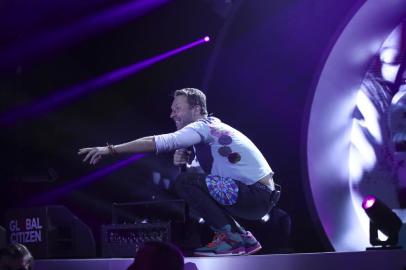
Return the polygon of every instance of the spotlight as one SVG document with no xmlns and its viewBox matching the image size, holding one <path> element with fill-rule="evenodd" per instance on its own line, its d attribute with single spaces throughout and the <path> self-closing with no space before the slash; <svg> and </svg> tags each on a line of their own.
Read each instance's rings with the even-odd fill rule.
<svg viewBox="0 0 406 270">
<path fill-rule="evenodd" d="M 271 215 L 267 214 L 265 215 L 261 218 L 262 222 L 266 223 L 270 218 L 270 216 Z"/>
<path fill-rule="evenodd" d="M 210 41 L 210 37 L 209 36 L 205 36 L 204 39 L 205 42 L 209 42 Z"/>
<path fill-rule="evenodd" d="M 372 246 L 378 246 L 376 247 L 370 247 L 366 250 L 373 249 L 398 249 L 402 247 L 398 246 L 399 231 L 402 225 L 402 221 L 400 219 L 390 208 L 377 198 L 370 195 L 365 197 L 362 203 L 362 206 L 368 216 L 370 220 L 370 242 Z M 387 240 L 380 240 L 378 236 L 378 230 L 387 236 Z"/>
</svg>

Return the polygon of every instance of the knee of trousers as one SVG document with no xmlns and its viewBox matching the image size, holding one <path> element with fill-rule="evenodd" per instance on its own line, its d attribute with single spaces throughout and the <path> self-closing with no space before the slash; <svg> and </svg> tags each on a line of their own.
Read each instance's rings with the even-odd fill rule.
<svg viewBox="0 0 406 270">
<path fill-rule="evenodd" d="M 190 177 L 190 175 L 189 174 L 184 172 L 185 173 L 180 173 L 175 180 L 174 185 L 174 189 L 177 194 L 182 197 L 183 197 L 184 194 L 188 192 L 188 188 L 190 185 L 191 184 L 189 179 Z"/>
</svg>

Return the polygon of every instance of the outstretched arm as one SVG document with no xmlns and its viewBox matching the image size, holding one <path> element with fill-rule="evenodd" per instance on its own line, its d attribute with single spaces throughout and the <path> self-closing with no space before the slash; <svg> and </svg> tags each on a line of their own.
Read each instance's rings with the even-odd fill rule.
<svg viewBox="0 0 406 270">
<path fill-rule="evenodd" d="M 156 152 L 156 146 L 154 136 L 147 136 L 149 137 L 144 137 L 133 141 L 113 146 L 114 151 L 119 154 L 124 153 L 141 153 L 152 152 Z"/>
<path fill-rule="evenodd" d="M 78 154 L 81 155 L 87 154 L 83 160 L 84 162 L 88 162 L 91 164 L 95 164 L 102 159 L 103 156 L 109 155 L 129 153 L 137 153 L 156 152 L 156 146 L 154 136 L 148 136 L 129 142 L 117 145 L 111 145 L 103 147 L 97 147 L 85 148 L 79 149 Z"/>
<path fill-rule="evenodd" d="M 129 142 L 118 145 L 110 145 L 103 147 L 99 147 L 83 148 L 78 151 L 78 155 L 86 155 L 83 161 L 87 161 L 91 164 L 95 164 L 106 155 L 110 155 L 126 153 L 141 153 L 152 152 L 159 153 L 172 151 L 178 149 L 185 148 L 198 143 L 201 141 L 201 136 L 197 132 L 190 128 L 184 128 L 173 133 L 145 137 Z"/>
</svg>

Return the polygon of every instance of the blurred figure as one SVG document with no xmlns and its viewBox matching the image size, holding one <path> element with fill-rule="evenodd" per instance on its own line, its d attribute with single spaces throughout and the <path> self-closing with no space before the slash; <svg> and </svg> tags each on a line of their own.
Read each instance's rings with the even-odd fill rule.
<svg viewBox="0 0 406 270">
<path fill-rule="evenodd" d="M 171 244 L 162 242 L 148 242 L 136 253 L 134 261 L 126 270 L 184 270 L 184 258 L 180 250 L 175 246 Z"/>
<path fill-rule="evenodd" d="M 0 250 L 0 270 L 31 270 L 33 265 L 34 259 L 27 247 L 21 244 L 17 243 L 13 243 L 7 247 Z"/>
<path fill-rule="evenodd" d="M 353 182 L 358 185 L 354 188 L 362 195 L 372 194 L 382 199 L 391 208 L 406 208 L 405 194 L 406 190 L 406 82 L 406 31 L 405 22 L 402 22 L 388 37 L 384 42 L 367 73 L 363 81 L 357 97 L 357 107 L 354 113 L 354 124 L 355 130 L 353 138 L 353 143 L 358 150 L 360 158 L 353 158 L 358 162 L 357 166 L 363 172 L 353 177 Z M 351 166 L 356 167 L 353 161 Z"/>
</svg>

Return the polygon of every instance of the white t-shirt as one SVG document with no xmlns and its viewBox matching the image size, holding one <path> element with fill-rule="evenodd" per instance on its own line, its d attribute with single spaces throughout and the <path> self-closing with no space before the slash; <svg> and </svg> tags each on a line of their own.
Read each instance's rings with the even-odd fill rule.
<svg viewBox="0 0 406 270">
<path fill-rule="evenodd" d="M 155 140 L 157 153 L 165 152 L 188 147 L 195 146 L 197 158 L 202 166 L 207 161 L 212 164 L 207 164 L 202 168 L 209 169 L 209 174 L 225 177 L 230 177 L 235 180 L 237 180 L 249 185 L 254 183 L 269 174 L 274 175 L 272 170 L 262 154 L 250 139 L 240 132 L 232 127 L 221 122 L 218 118 L 212 117 L 207 117 L 194 122 L 173 133 L 159 135 L 155 136 Z M 211 156 L 212 157 L 200 158 L 199 154 L 206 145 Z"/>
</svg>

